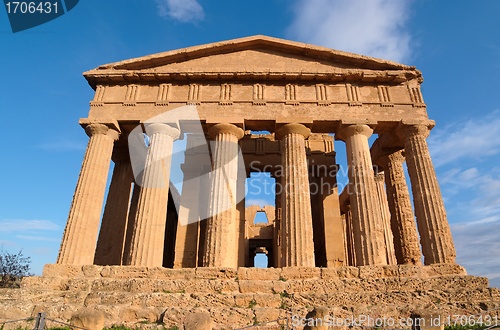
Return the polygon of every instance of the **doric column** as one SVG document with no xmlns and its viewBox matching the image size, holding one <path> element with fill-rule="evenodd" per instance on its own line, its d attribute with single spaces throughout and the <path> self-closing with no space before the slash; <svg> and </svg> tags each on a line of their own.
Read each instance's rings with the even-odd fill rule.
<svg viewBox="0 0 500 330">
<path fill-rule="evenodd" d="M 119 132 L 103 124 L 97 123 L 90 123 L 85 128 L 86 133 L 90 137 L 69 214 L 58 257 L 57 264 L 92 265 L 94 258 L 96 242 L 106 185 L 114 142 L 119 136 Z"/>
<path fill-rule="evenodd" d="M 404 143 L 406 160 L 411 183 L 415 210 L 424 258 L 425 265 L 439 263 L 454 263 L 456 254 L 450 230 L 442 197 L 435 172 L 428 149 L 426 138 L 429 133 L 429 128 L 424 125 L 401 125 L 399 128 L 399 133 Z"/>
<path fill-rule="evenodd" d="M 378 202 L 377 192 L 375 184 L 373 167 L 368 142 L 368 138 L 374 131 L 367 125 L 358 124 L 345 126 L 337 133 L 338 137 L 346 143 L 348 166 L 350 204 L 352 215 L 352 220 L 357 266 L 370 265 L 383 265 L 387 264 L 387 259 L 384 241 L 384 232 L 381 219 Z"/>
<path fill-rule="evenodd" d="M 232 124 L 221 123 L 211 127 L 208 132 L 211 138 L 215 141 L 213 147 L 212 155 L 213 163 L 213 170 L 211 178 L 211 190 L 209 200 L 209 210 L 211 217 L 207 220 L 207 224 L 205 245 L 203 263 L 204 267 L 225 267 L 238 268 L 239 222 L 237 215 L 236 205 L 237 195 L 238 159 L 239 151 L 238 140 L 243 137 L 244 131 L 240 128 Z"/>
<path fill-rule="evenodd" d="M 284 125 L 277 130 L 276 137 L 283 141 L 282 159 L 283 175 L 281 181 L 282 186 L 281 188 L 282 202 L 281 200 L 282 215 L 283 245 L 282 256 L 283 260 L 282 267 L 298 266 L 315 267 L 313 235 L 312 217 L 307 163 L 305 145 L 305 140 L 310 134 L 310 130 L 303 125 L 293 123 Z"/>
<path fill-rule="evenodd" d="M 389 210 L 387 197 L 386 192 L 384 188 L 384 172 L 378 172 L 375 176 L 375 180 L 381 215 L 382 224 L 384 232 L 384 237 L 386 249 L 387 257 L 387 265 L 393 265 L 397 264 L 395 254 L 393 236 L 391 229 L 390 220 L 390 214 Z"/>
<path fill-rule="evenodd" d="M 137 208 L 141 189 L 141 186 L 134 182 L 133 189 L 127 218 L 127 222 L 125 238 L 124 247 L 121 264 L 124 265 L 130 265 L 130 251 L 132 243 L 132 238 L 134 231 L 135 227 L 135 221 L 137 212 Z"/>
<path fill-rule="evenodd" d="M 97 244 L 94 261 L 95 265 L 121 265 L 125 241 L 128 214 L 133 178 L 132 167 L 127 153 L 122 153 L 113 157 L 115 164 L 104 211 Z"/>
<path fill-rule="evenodd" d="M 140 191 L 130 249 L 128 262 L 134 266 L 161 267 L 163 262 L 164 239 L 166 222 L 171 162 L 173 144 L 174 140 L 178 138 L 180 133 L 178 129 L 163 123 L 153 123 L 146 126 L 146 132 L 150 138 L 149 146 L 146 159 L 141 189 Z"/>
<path fill-rule="evenodd" d="M 394 243 L 396 258 L 398 264 L 408 264 L 421 265 L 421 254 L 416 225 L 403 167 L 404 157 L 402 151 L 398 151 L 394 153 L 382 156 L 379 159 L 384 169 L 387 197 L 391 219 L 391 226 L 394 239 Z"/>
</svg>

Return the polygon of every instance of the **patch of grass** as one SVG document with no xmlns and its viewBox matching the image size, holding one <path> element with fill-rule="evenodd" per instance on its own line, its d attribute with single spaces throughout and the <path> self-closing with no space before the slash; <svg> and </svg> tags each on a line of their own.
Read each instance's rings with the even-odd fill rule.
<svg viewBox="0 0 500 330">
<path fill-rule="evenodd" d="M 179 327 L 177 326 L 173 326 L 171 327 L 164 329 L 166 330 L 179 330 Z"/>
<path fill-rule="evenodd" d="M 279 282 L 280 281 L 286 282 L 288 280 L 282 276 L 280 276 L 279 278 Z"/>
<path fill-rule="evenodd" d="M 135 330 L 135 329 L 128 327 L 124 325 L 113 325 L 110 327 L 106 327 L 102 330 Z"/>
<path fill-rule="evenodd" d="M 291 296 L 285 291 L 280 293 L 281 298 L 288 298 Z"/>
<path fill-rule="evenodd" d="M 249 303 L 248 308 L 252 308 L 256 306 L 257 305 L 257 301 L 256 303 L 255 299 L 252 299 Z"/>
</svg>

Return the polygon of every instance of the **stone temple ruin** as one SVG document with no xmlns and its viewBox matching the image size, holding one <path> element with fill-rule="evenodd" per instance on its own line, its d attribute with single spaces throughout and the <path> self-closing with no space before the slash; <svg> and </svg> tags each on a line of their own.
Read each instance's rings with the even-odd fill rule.
<svg viewBox="0 0 500 330">
<path fill-rule="evenodd" d="M 166 326 L 185 324 L 194 310 L 209 314 L 215 327 L 240 327 L 267 321 L 279 330 L 280 319 L 295 314 L 304 317 L 314 306 L 337 318 L 366 314 L 393 317 L 486 313 L 495 316 L 500 305 L 500 291 L 489 288 L 485 278 L 469 276 L 455 261 L 456 254 L 442 198 L 426 141 L 434 122 L 429 119 L 420 89 L 423 77 L 415 67 L 311 45 L 263 36 L 256 36 L 187 48 L 100 66 L 83 74 L 95 92 L 88 117 L 80 120 L 89 140 L 56 264 L 46 266 L 42 277 L 24 279 L 23 288 L 28 307 L 18 307 L 16 314 L 45 309 L 59 318 L 74 319 L 80 314 L 102 314 L 103 324 L 162 321 Z M 245 207 L 245 179 L 255 172 L 267 172 L 275 181 L 275 205 Z M 168 185 L 174 140 L 186 140 L 182 190 Z M 347 158 L 349 183 L 341 190 L 337 184 L 338 165 L 333 140 L 344 141 Z M 137 171 L 130 146 L 138 127 L 144 143 L 144 166 Z M 195 108 L 198 116 L 151 121 L 169 110 Z M 268 268 L 254 268 L 254 256 L 260 253 L 267 254 Z M 266 214 L 267 223 L 253 223 L 258 211 Z M 115 163 L 109 188 L 107 182 L 111 161 Z M 410 188 L 402 163 L 406 162 Z M 45 297 L 39 300 L 42 283 Z M 378 136 L 370 147 L 369 137 Z M 50 295 L 58 298 L 51 304 Z M 154 183 L 166 179 L 167 184 Z"/>
</svg>

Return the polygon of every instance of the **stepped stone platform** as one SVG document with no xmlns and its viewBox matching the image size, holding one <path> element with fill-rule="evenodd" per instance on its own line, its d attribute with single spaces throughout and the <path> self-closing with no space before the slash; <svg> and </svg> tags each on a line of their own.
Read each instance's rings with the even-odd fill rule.
<svg viewBox="0 0 500 330">
<path fill-rule="evenodd" d="M 332 319 L 344 320 L 355 319 L 362 315 L 374 318 L 399 319 L 414 316 L 447 315 L 488 315 L 493 318 L 499 317 L 500 299 L 500 289 L 489 288 L 487 278 L 466 275 L 465 268 L 455 264 L 438 264 L 429 266 L 376 266 L 321 268 L 292 267 L 275 269 L 245 268 L 234 269 L 214 268 L 176 269 L 138 267 L 46 265 L 43 276 L 24 278 L 20 289 L 0 289 L 0 322 L 32 316 L 39 312 L 45 312 L 47 317 L 65 322 L 76 322 L 80 315 L 96 319 L 97 325 L 87 325 L 87 328 L 117 325 L 145 328 L 170 327 L 178 326 L 181 330 L 188 314 L 197 311 L 210 315 L 214 329 L 237 329 L 270 321 L 267 326 L 256 327 L 251 329 L 285 329 L 285 321 L 273 321 L 288 317 L 289 326 L 301 324 L 293 329 L 303 329 L 304 319 L 311 310 L 320 308 Z M 20 326 L 7 324 L 4 329 Z"/>
</svg>

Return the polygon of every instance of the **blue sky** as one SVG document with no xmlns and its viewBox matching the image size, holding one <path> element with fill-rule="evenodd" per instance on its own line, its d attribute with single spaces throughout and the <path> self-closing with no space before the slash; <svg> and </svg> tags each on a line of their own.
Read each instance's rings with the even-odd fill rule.
<svg viewBox="0 0 500 330">
<path fill-rule="evenodd" d="M 23 32 L 12 33 L 4 10 L 0 7 L 0 53 L 2 78 L 0 82 L 0 108 L 3 136 L 0 140 L 2 181 L 0 192 L 0 247 L 10 252 L 22 251 L 32 258 L 33 272 L 40 274 L 43 264 L 55 262 L 63 230 L 88 137 L 78 125 L 78 119 L 87 115 L 93 92 L 82 76 L 83 72 L 103 64 L 178 48 L 258 34 L 290 39 L 397 61 L 415 66 L 422 71 L 425 79 L 422 88 L 429 115 L 437 124 L 428 141 L 441 185 L 458 253 L 458 262 L 466 267 L 470 274 L 489 276 L 495 286 L 500 286 L 500 96 L 497 76 L 500 72 L 500 38 L 498 17 L 500 2 L 496 0 L 468 1 L 394 0 L 256 0 L 252 1 L 164 0 L 83 0 L 69 13 L 51 22 Z M 343 144 L 336 143 L 340 165 Z"/>
</svg>

